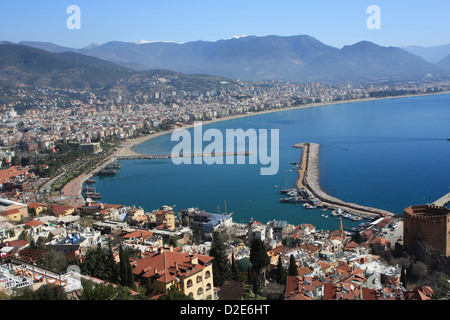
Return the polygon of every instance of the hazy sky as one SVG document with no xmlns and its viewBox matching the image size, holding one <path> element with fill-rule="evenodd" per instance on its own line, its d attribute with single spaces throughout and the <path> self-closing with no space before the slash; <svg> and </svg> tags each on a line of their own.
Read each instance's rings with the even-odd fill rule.
<svg viewBox="0 0 450 320">
<path fill-rule="evenodd" d="M 140 40 L 184 42 L 200 40 L 211 41 L 245 35 L 278 35 L 282 36 L 306 34 L 314 37 L 320 41 L 339 48 L 363 40 L 371 41 L 380 45 L 391 46 L 419 45 L 426 46 L 450 44 L 450 0 L 419 1 L 413 0 L 259 0 L 132 0 L 110 1 L 92 0 L 0 0 L 0 39 L 14 42 L 25 41 L 43 41 L 78 48 L 94 43 L 104 43 L 110 41 L 136 41 Z M 77 5 L 80 9 L 81 29 L 68 30 L 66 23 L 71 14 L 66 12 L 69 5 Z M 370 5 L 376 5 L 380 8 L 381 28 L 370 30 L 365 23 L 371 15 L 365 12 Z"/>
</svg>

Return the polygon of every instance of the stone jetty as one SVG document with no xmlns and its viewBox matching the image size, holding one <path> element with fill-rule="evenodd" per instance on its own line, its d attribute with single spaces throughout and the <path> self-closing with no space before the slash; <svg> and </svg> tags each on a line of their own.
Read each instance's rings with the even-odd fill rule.
<svg viewBox="0 0 450 320">
<path fill-rule="evenodd" d="M 382 216 L 397 216 L 396 214 L 380 209 L 360 205 L 343 201 L 327 194 L 321 188 L 319 182 L 319 149 L 320 145 L 315 143 L 301 143 L 293 145 L 296 148 L 302 148 L 302 154 L 298 170 L 298 177 L 296 187 L 300 190 L 304 188 L 321 201 L 321 206 L 330 208 L 331 209 L 335 209 L 340 208 L 347 211 L 352 214 L 360 216 L 367 219 L 375 219 Z"/>
</svg>

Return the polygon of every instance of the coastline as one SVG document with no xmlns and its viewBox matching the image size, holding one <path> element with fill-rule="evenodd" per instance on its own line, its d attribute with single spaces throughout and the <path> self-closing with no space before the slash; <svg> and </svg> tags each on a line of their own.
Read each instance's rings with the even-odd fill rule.
<svg viewBox="0 0 450 320">
<path fill-rule="evenodd" d="M 93 173 L 101 168 L 111 161 L 117 156 L 137 155 L 133 148 L 149 140 L 172 133 L 175 129 L 157 132 L 136 138 L 126 140 L 119 149 L 106 158 L 96 168 L 84 173 L 72 180 L 68 182 L 62 191 L 62 194 L 72 196 L 66 203 L 76 208 L 77 208 L 85 204 L 85 200 L 82 196 L 82 187 L 84 182 L 91 177 Z M 292 110 L 311 108 L 325 106 L 332 106 L 341 104 L 356 103 L 360 102 L 404 98 L 426 96 L 442 94 L 450 94 L 450 90 L 441 92 L 418 94 L 414 94 L 391 97 L 354 99 L 349 100 L 314 103 L 298 106 L 266 110 L 255 112 L 230 116 L 204 121 L 202 121 L 202 125 L 212 124 L 218 122 L 233 120 L 241 118 L 277 112 L 282 112 Z M 194 124 L 188 124 L 178 128 L 190 129 L 194 127 Z"/>
<path fill-rule="evenodd" d="M 237 115 L 223 117 L 205 121 L 201 121 L 202 125 L 206 125 L 211 124 L 218 122 L 233 120 L 241 118 L 273 113 L 278 112 L 282 112 L 292 110 L 311 108 L 325 106 L 332 106 L 342 104 L 363 102 L 367 101 L 371 101 L 406 98 L 425 96 L 444 94 L 450 94 L 450 91 L 442 91 L 444 92 L 439 92 L 419 94 L 414 94 L 377 98 L 367 98 L 347 100 L 327 102 L 313 103 L 308 104 L 299 106 L 274 109 L 260 111 Z M 132 139 L 126 141 L 127 147 L 124 143 L 124 149 L 127 148 L 131 150 L 134 147 L 144 142 L 157 137 L 168 134 L 172 133 L 175 129 L 163 131 Z M 180 127 L 181 128 L 188 129 L 194 127 L 193 123 Z"/>
</svg>

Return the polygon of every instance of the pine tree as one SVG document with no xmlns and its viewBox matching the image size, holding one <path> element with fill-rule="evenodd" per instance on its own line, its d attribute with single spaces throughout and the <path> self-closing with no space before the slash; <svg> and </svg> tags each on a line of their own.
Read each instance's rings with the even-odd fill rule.
<svg viewBox="0 0 450 320">
<path fill-rule="evenodd" d="M 277 265 L 276 267 L 275 280 L 277 283 L 284 284 L 286 281 L 286 271 L 282 263 L 281 256 L 279 256 Z"/>
<path fill-rule="evenodd" d="M 291 253 L 290 258 L 290 263 L 288 269 L 288 275 L 291 276 L 298 276 L 298 271 L 295 259 L 293 255 Z"/>
<path fill-rule="evenodd" d="M 107 251 L 106 254 L 106 259 L 105 263 L 107 266 L 108 281 L 114 283 L 119 283 L 119 268 L 114 258 L 113 252 L 111 248 L 111 244 L 110 243 Z"/>
<path fill-rule="evenodd" d="M 217 238 L 213 241 L 210 252 L 210 256 L 214 258 L 213 263 L 212 261 L 214 284 L 216 286 L 221 286 L 226 280 L 230 279 L 231 276 L 230 263 L 227 257 L 224 242 L 219 238 Z"/>
<path fill-rule="evenodd" d="M 258 273 L 259 273 L 270 264 L 270 259 L 267 253 L 266 247 L 262 240 L 258 239 L 254 239 L 251 244 L 250 255 L 250 262 L 251 262 L 253 266 L 253 270 Z"/>
<path fill-rule="evenodd" d="M 119 267 L 119 272 L 120 284 L 124 286 L 131 287 L 135 286 L 134 285 L 134 277 L 133 275 L 128 253 L 123 249 L 121 245 L 119 247 L 119 260 L 120 258 Z"/>
</svg>

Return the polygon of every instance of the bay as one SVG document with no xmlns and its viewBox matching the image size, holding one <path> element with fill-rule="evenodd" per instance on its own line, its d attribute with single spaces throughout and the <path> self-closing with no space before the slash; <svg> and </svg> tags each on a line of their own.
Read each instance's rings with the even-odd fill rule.
<svg viewBox="0 0 450 320">
<path fill-rule="evenodd" d="M 122 167 L 118 175 L 96 177 L 96 190 L 102 194 L 102 202 L 139 206 L 150 212 L 164 205 L 176 205 L 175 210 L 196 207 L 214 213 L 223 213 L 226 207 L 228 213 L 232 212 L 233 221 L 247 223 L 251 218 L 264 223 L 270 220 L 285 220 L 292 224 L 311 223 L 319 229 L 334 230 L 338 228 L 339 221 L 327 213 L 327 219 L 319 209 L 306 209 L 301 205 L 281 203 L 279 189 L 285 187 L 285 181 L 292 187 L 298 175 L 290 163 L 300 159 L 301 149 L 293 148 L 294 144 L 302 142 L 320 143 L 320 182 L 324 191 L 342 200 L 383 209 L 400 214 L 407 206 L 432 202 L 450 191 L 450 142 L 445 140 L 450 134 L 450 94 L 431 95 L 357 102 L 298 109 L 262 114 L 204 125 L 202 129 L 215 128 L 223 132 L 227 129 L 279 129 L 279 169 L 277 174 L 268 176 L 260 175 L 261 164 L 240 164 L 206 164 L 176 165 L 170 160 L 121 160 Z M 177 142 L 171 141 L 171 135 L 167 134 L 147 141 L 133 148 L 136 152 L 148 154 L 169 153 Z M 360 223 L 344 220 L 344 226 L 351 227 Z"/>
</svg>

